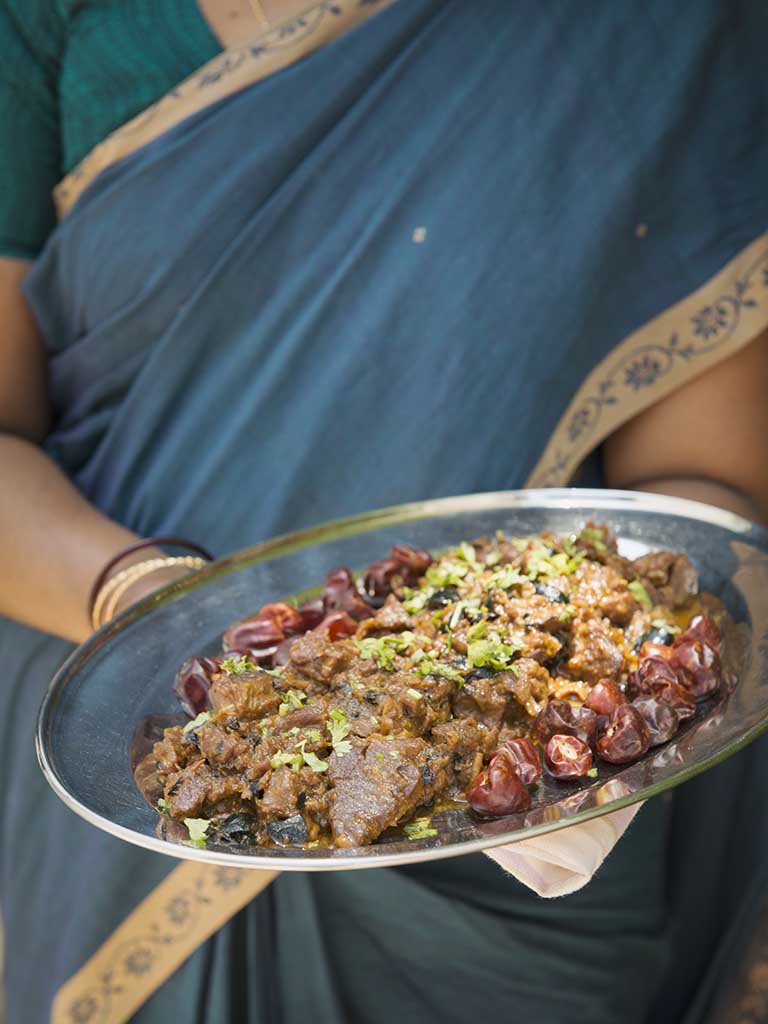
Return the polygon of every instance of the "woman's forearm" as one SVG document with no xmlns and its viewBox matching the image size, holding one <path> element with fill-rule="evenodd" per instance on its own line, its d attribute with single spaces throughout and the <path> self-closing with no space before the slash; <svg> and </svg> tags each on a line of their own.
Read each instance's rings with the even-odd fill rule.
<svg viewBox="0 0 768 1024">
<path fill-rule="evenodd" d="M 135 539 L 134 533 L 109 519 L 88 503 L 55 464 L 32 442 L 6 434 L 0 436 L 0 614 L 79 643 L 91 632 L 86 609 L 89 591 L 100 569 L 114 553 Z"/>
<path fill-rule="evenodd" d="M 757 499 L 718 481 L 701 478 L 685 477 L 670 477 L 643 481 L 632 485 L 632 489 L 670 495 L 702 502 L 734 512 L 753 521 L 768 525 L 768 510 L 761 508 Z"/>
</svg>

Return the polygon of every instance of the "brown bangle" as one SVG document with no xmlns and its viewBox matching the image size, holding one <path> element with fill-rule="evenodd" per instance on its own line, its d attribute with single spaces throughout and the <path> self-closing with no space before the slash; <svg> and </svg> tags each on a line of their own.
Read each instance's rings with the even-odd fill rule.
<svg viewBox="0 0 768 1024">
<path fill-rule="evenodd" d="M 182 547 L 196 552 L 207 561 L 214 561 L 213 556 L 205 549 L 197 544 L 178 537 L 152 537 L 137 541 L 123 548 L 108 561 L 97 576 L 90 590 L 87 607 L 88 620 L 92 623 L 94 607 L 97 597 L 109 574 L 122 559 L 134 553 L 149 547 L 163 545 L 173 547 Z"/>
</svg>

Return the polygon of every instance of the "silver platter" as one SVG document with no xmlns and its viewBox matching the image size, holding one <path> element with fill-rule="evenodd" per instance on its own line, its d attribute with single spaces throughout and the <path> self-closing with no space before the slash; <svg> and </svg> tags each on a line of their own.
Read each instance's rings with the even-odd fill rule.
<svg viewBox="0 0 768 1024">
<path fill-rule="evenodd" d="M 136 604 L 77 649 L 54 677 L 40 710 L 36 738 L 39 761 L 49 784 L 71 809 L 96 826 L 124 840 L 173 857 L 235 867 L 280 870 L 331 870 L 385 866 L 455 856 L 550 832 L 649 798 L 696 776 L 739 750 L 768 728 L 768 532 L 731 513 L 694 502 L 632 492 L 568 489 L 478 494 L 393 507 L 276 538 L 223 559 Z M 548 780 L 539 785 L 530 812 L 484 822 L 465 809 L 452 809 L 431 815 L 437 837 L 410 842 L 396 829 L 374 845 L 355 849 L 252 848 L 209 845 L 202 850 L 159 837 L 159 815 L 145 802 L 134 784 L 130 763 L 131 744 L 137 724 L 149 715 L 179 712 L 170 688 L 178 665 L 190 655 L 217 652 L 224 628 L 263 605 L 318 585 L 328 570 L 343 563 L 356 570 L 383 556 L 394 542 L 438 550 L 501 529 L 510 535 L 575 532 L 589 518 L 608 524 L 619 538 L 621 552 L 632 558 L 652 548 L 684 550 L 700 572 L 702 588 L 720 596 L 737 625 L 728 638 L 727 651 L 738 684 L 730 696 L 705 704 L 671 743 L 649 752 L 642 761 L 622 769 L 601 765 L 598 779 L 566 784 Z"/>
</svg>

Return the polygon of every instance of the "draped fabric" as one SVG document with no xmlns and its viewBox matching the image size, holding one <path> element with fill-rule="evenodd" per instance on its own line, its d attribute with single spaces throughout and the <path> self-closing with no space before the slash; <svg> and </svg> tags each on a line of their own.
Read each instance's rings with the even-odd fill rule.
<svg viewBox="0 0 768 1024">
<path fill-rule="evenodd" d="M 694 290 L 768 228 L 768 137 L 754 128 L 765 98 L 765 68 L 756 55 L 763 10 L 758 4 L 640 2 L 620 5 L 446 0 L 401 0 L 343 38 L 187 120 L 99 175 L 52 237 L 28 280 L 28 294 L 46 339 L 56 422 L 46 448 L 95 505 L 140 534 L 187 534 L 220 554 L 310 523 L 404 500 L 522 486 L 581 380 L 631 332 Z M 734 832 L 749 811 L 728 797 L 750 768 L 751 753 L 668 798 L 651 800 L 589 887 L 560 901 L 541 902 L 480 855 L 402 869 L 282 877 L 193 956 L 139 1012 L 136 1021 L 266 1022 L 436 1020 L 518 1014 L 544 1023 L 681 1020 L 740 893 L 739 879 L 706 890 L 712 903 L 705 914 L 687 889 L 732 864 Z M 122 844 L 80 821 L 49 792 L 35 765 L 31 739 L 37 704 L 67 645 L 8 622 L 0 622 L 0 897 L 6 929 L 8 1020 L 45 1021 L 53 994 L 172 867 L 172 861 Z M 763 840 L 754 829 L 741 855 L 745 881 Z M 680 858 L 702 844 L 711 853 L 680 876 Z M 718 809 L 704 817 L 709 792 L 718 794 Z M 96 1019 L 84 1003 L 74 1024 Z"/>
</svg>

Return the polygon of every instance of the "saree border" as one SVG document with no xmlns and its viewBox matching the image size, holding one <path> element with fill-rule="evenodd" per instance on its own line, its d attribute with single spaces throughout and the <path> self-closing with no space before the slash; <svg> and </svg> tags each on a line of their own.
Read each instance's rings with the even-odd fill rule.
<svg viewBox="0 0 768 1024">
<path fill-rule="evenodd" d="M 768 231 L 753 240 L 702 286 L 649 321 L 622 341 L 589 373 L 561 417 L 541 457 L 526 482 L 526 487 L 566 486 L 587 456 L 618 428 L 695 377 L 738 352 L 768 327 Z"/>
<path fill-rule="evenodd" d="M 187 862 L 174 869 L 126 918 L 95 953 L 57 992 L 52 1005 L 51 1024 L 124 1024 L 198 948 L 273 881 L 277 872 L 218 867 Z"/>
<path fill-rule="evenodd" d="M 257 36 L 248 45 L 224 50 L 156 102 L 114 131 L 91 151 L 52 191 L 59 221 L 63 220 L 89 185 L 106 169 L 212 105 L 288 67 L 345 34 L 399 0 L 322 0 L 307 7 L 305 11 Z"/>
</svg>

